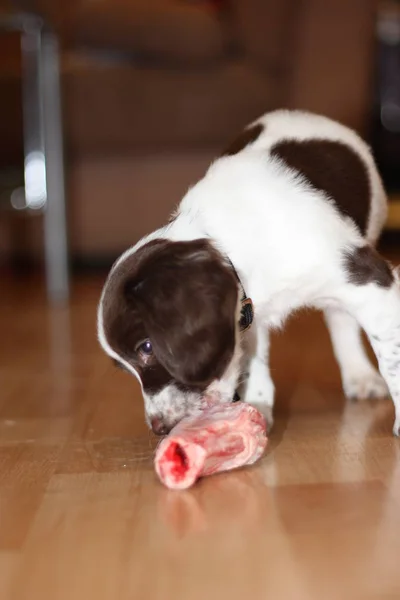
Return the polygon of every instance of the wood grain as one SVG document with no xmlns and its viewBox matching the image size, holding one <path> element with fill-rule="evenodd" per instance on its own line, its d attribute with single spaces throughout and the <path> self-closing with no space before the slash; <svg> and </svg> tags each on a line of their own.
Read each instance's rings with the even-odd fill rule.
<svg viewBox="0 0 400 600">
<path fill-rule="evenodd" d="M 2 600 L 192 600 L 212 599 L 357 600 L 400 598 L 400 441 L 392 437 L 393 408 L 390 401 L 355 403 L 345 402 L 327 334 L 319 314 L 304 314 L 290 321 L 284 333 L 275 335 L 272 341 L 272 370 L 277 386 L 277 417 L 266 455 L 255 467 L 205 479 L 189 492 L 169 492 L 159 484 L 153 472 L 152 457 L 156 442 L 144 425 L 142 400 L 136 381 L 113 367 L 96 345 L 95 312 L 101 281 L 75 281 L 70 310 L 48 311 L 39 281 L 17 282 L 3 278 L 0 304 L 0 596 Z"/>
</svg>

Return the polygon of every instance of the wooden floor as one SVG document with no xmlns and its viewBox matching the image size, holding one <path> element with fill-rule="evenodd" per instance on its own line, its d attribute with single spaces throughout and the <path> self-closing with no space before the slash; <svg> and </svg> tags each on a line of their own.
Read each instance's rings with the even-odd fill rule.
<svg viewBox="0 0 400 600">
<path fill-rule="evenodd" d="M 345 600 L 400 599 L 400 440 L 392 438 L 393 409 L 390 402 L 345 403 L 326 332 L 318 315 L 303 315 L 290 323 L 284 333 L 273 337 L 272 367 L 278 390 L 276 426 L 272 432 L 266 456 L 256 467 L 212 477 L 186 492 L 169 492 L 157 482 L 151 465 L 155 441 L 145 428 L 139 390 L 135 380 L 115 369 L 98 348 L 95 336 L 95 309 L 101 281 L 75 281 L 71 310 L 47 311 L 39 285 L 2 281 L 0 308 L 0 600 L 266 600 Z"/>
</svg>

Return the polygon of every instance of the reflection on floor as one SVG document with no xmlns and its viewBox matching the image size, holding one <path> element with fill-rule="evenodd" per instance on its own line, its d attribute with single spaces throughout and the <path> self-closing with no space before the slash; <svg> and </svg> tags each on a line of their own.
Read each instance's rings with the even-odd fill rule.
<svg viewBox="0 0 400 600">
<path fill-rule="evenodd" d="M 276 422 L 265 458 L 253 468 L 208 478 L 187 493 L 168 492 L 156 481 L 151 464 L 155 442 L 144 425 L 140 391 L 134 379 L 115 369 L 98 348 L 95 335 L 95 308 L 100 287 L 98 280 L 76 282 L 70 311 L 47 311 L 42 292 L 34 285 L 7 283 L 3 278 L 0 307 L 0 597 L 5 600 L 196 600 L 211 599 L 344 600 L 400 598 L 400 441 L 392 437 L 393 408 L 390 401 L 355 403 L 344 402 L 327 332 L 318 314 L 302 315 L 291 321 L 285 331 L 272 339 L 272 369 L 278 392 Z"/>
</svg>

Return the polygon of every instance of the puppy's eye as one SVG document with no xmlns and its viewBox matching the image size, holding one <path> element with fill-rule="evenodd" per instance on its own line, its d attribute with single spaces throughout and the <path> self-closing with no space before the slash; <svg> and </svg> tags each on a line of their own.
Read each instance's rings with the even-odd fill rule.
<svg viewBox="0 0 400 600">
<path fill-rule="evenodd" d="M 137 350 L 140 354 L 146 358 L 150 357 L 153 354 L 153 350 L 151 342 L 149 339 L 148 339 L 138 345 Z"/>
</svg>

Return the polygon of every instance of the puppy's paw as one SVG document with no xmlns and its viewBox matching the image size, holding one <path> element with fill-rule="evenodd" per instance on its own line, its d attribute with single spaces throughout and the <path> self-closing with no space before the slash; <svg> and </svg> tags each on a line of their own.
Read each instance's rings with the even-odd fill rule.
<svg viewBox="0 0 400 600">
<path fill-rule="evenodd" d="M 375 398 L 385 398 L 389 396 L 389 392 L 386 383 L 380 374 L 373 370 L 368 370 L 368 371 L 352 374 L 343 379 L 343 386 L 345 395 L 350 399 L 357 400 L 363 400 Z"/>
</svg>

